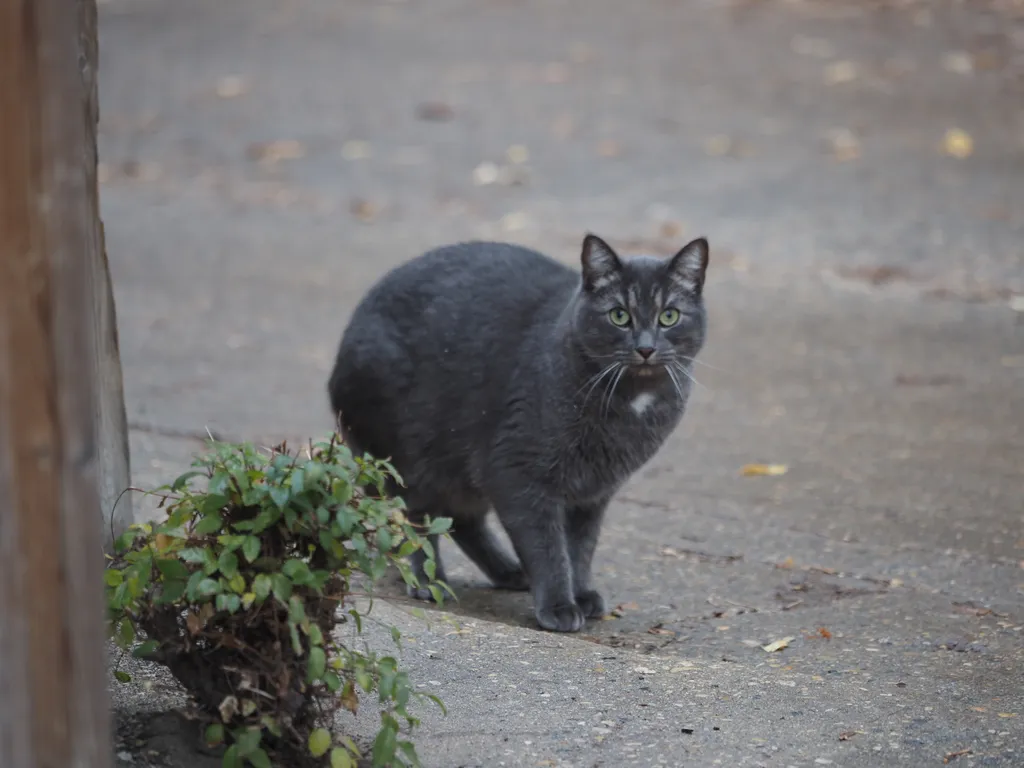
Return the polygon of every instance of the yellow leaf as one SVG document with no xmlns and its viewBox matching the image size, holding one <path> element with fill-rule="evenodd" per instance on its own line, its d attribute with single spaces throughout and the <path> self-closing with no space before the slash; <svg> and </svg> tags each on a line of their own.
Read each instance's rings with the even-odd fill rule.
<svg viewBox="0 0 1024 768">
<path fill-rule="evenodd" d="M 780 476 L 786 474 L 789 468 L 788 465 L 780 464 L 750 464 L 743 466 L 740 473 L 744 476 Z"/>
<path fill-rule="evenodd" d="M 943 142 L 943 149 L 945 153 L 951 156 L 962 159 L 971 155 L 973 151 L 973 139 L 968 133 L 960 129 L 954 129 L 947 130 Z"/>
<path fill-rule="evenodd" d="M 1011 713 L 1001 712 L 1003 713 L 998 713 L 998 717 L 1003 718 L 1013 718 L 1017 717 L 1017 713 Z"/>
<path fill-rule="evenodd" d="M 172 538 L 166 534 L 160 533 L 155 536 L 155 545 L 157 550 L 162 552 L 168 548 L 172 542 Z"/>
<path fill-rule="evenodd" d="M 775 641 L 761 647 L 766 652 L 770 653 L 779 651 L 786 648 L 795 638 L 792 636 L 788 636 Z"/>
<path fill-rule="evenodd" d="M 324 755 L 331 746 L 332 739 L 330 734 L 325 728 L 318 728 L 311 733 L 308 740 L 308 746 L 310 754 L 314 757 L 320 757 Z"/>
</svg>

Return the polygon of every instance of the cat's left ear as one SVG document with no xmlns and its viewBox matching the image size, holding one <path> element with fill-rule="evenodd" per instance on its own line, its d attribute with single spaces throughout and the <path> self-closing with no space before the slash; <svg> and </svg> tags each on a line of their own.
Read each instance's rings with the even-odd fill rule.
<svg viewBox="0 0 1024 768">
<path fill-rule="evenodd" d="M 705 238 L 698 238 L 684 246 L 671 260 L 669 264 L 669 272 L 687 291 L 699 295 L 702 291 L 709 259 L 709 244 Z"/>
<path fill-rule="evenodd" d="M 601 238 L 592 234 L 587 234 L 583 242 L 581 258 L 582 273 L 584 285 L 588 291 L 596 291 L 606 287 L 611 284 L 619 278 L 622 265 L 614 250 Z"/>
</svg>

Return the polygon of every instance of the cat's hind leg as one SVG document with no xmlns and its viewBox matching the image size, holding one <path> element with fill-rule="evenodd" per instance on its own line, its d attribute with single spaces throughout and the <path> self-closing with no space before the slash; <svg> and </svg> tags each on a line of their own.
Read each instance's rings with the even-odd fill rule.
<svg viewBox="0 0 1024 768">
<path fill-rule="evenodd" d="M 523 591 L 529 589 L 529 582 L 519 562 L 504 547 L 493 530 L 488 526 L 483 515 L 456 519 L 451 530 L 452 538 L 469 558 L 479 567 L 496 588 Z"/>
</svg>

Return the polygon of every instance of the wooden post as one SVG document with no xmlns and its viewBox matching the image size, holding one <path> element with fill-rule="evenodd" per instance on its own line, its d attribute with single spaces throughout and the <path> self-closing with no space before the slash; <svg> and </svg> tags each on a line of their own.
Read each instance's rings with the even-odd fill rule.
<svg viewBox="0 0 1024 768">
<path fill-rule="evenodd" d="M 0 0 L 0 766 L 7 768 L 97 768 L 110 765 L 110 721 L 108 705 L 97 468 L 101 451 L 96 438 L 100 396 L 97 351 L 109 347 L 110 339 L 97 338 L 97 323 L 111 322 L 110 306 L 96 303 L 109 285 L 101 269 L 103 259 L 96 186 L 95 0 Z"/>
</svg>

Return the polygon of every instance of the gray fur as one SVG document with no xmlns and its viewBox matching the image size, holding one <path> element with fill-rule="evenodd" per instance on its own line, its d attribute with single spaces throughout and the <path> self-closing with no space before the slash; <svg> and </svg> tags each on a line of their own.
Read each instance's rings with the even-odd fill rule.
<svg viewBox="0 0 1024 768">
<path fill-rule="evenodd" d="M 690 366 L 705 342 L 705 312 L 701 296 L 708 256 L 707 241 L 695 240 L 669 260 L 646 257 L 620 258 L 603 240 L 588 234 L 583 243 L 581 274 L 536 252 L 509 244 L 474 242 L 438 248 L 394 269 L 373 287 L 358 306 L 344 334 L 328 387 L 332 407 L 353 450 L 391 459 L 408 487 L 402 492 L 411 518 L 452 516 L 454 540 L 498 588 L 531 589 L 538 623 L 549 630 L 578 631 L 586 618 L 603 616 L 607 606 L 591 582 L 591 563 L 605 509 L 617 489 L 659 449 L 681 418 L 690 390 Z M 492 507 L 513 542 L 518 560 L 505 550 L 484 520 Z M 665 308 L 677 308 L 681 318 L 674 327 L 660 327 L 658 317 Z M 617 307 L 626 308 L 633 320 L 624 328 L 613 324 L 609 313 Z M 413 566 L 422 579 L 422 555 L 413 557 Z M 414 597 L 429 598 L 425 590 L 413 590 Z M 438 550 L 438 578 L 444 578 Z"/>
</svg>

